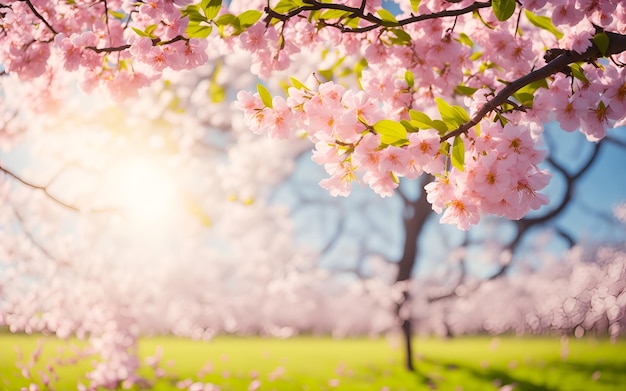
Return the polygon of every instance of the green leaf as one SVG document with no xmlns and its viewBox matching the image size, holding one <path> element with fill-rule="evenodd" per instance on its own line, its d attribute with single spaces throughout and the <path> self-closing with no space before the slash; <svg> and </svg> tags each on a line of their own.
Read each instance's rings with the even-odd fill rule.
<svg viewBox="0 0 626 391">
<path fill-rule="evenodd" d="M 572 75 L 577 79 L 582 81 L 584 83 L 588 85 L 589 81 L 586 77 L 582 68 L 579 64 L 575 63 L 574 63 L 570 65 L 570 69 L 572 70 Z"/>
<path fill-rule="evenodd" d="M 349 18 L 344 21 L 343 23 L 345 27 L 348 27 L 353 29 L 358 27 L 361 19 L 357 17 L 352 17 L 354 18 Z"/>
<path fill-rule="evenodd" d="M 354 72 L 357 78 L 357 83 L 360 89 L 361 87 L 362 89 L 361 81 L 363 70 L 365 70 L 366 69 L 368 64 L 366 59 L 365 58 L 361 58 L 355 65 L 353 69 Z"/>
<path fill-rule="evenodd" d="M 394 121 L 392 120 L 384 119 L 379 121 L 373 125 L 374 130 L 380 135 L 381 141 L 382 144 L 393 145 L 400 145 L 405 143 L 407 138 L 407 131 L 403 125 L 399 122 Z"/>
<path fill-rule="evenodd" d="M 474 10 L 472 13 L 473 17 L 479 19 L 484 26 L 491 30 L 494 30 L 495 26 L 485 21 L 482 16 L 478 10 Z"/>
<path fill-rule="evenodd" d="M 134 27 L 132 27 L 133 31 L 138 35 L 144 37 L 150 37 L 149 34 L 145 33 L 145 32 Z"/>
<path fill-rule="evenodd" d="M 383 27 L 384 26 L 389 27 L 393 27 L 398 26 L 398 22 L 394 15 L 389 11 L 381 8 L 381 9 L 377 10 L 376 14 L 377 13 L 381 19 Z"/>
<path fill-rule="evenodd" d="M 482 57 L 482 52 L 475 52 L 468 58 L 472 61 L 474 61 Z"/>
<path fill-rule="evenodd" d="M 412 121 L 404 120 L 404 119 L 400 121 L 400 122 L 408 132 L 415 132 L 419 131 L 419 128 L 415 126 L 410 122 Z"/>
<path fill-rule="evenodd" d="M 235 15 L 229 14 L 224 14 L 213 20 L 214 23 L 218 26 L 224 26 L 229 25 L 235 21 L 236 17 Z"/>
<path fill-rule="evenodd" d="M 225 98 L 226 96 L 226 91 L 224 87 L 216 83 L 211 83 L 209 87 L 209 94 L 210 98 L 213 103 L 218 103 L 222 102 Z"/>
<path fill-rule="evenodd" d="M 513 96 L 521 105 L 528 107 L 532 107 L 534 99 L 534 95 L 536 91 L 540 88 L 548 88 L 547 84 L 546 79 L 542 79 L 531 83 L 519 89 Z"/>
<path fill-rule="evenodd" d="M 560 39 L 563 37 L 563 33 L 556 28 L 553 24 L 551 18 L 546 16 L 540 16 L 536 15 L 529 10 L 525 10 L 525 14 L 530 23 L 537 27 L 541 28 L 550 32 L 555 35 L 556 39 Z"/>
<path fill-rule="evenodd" d="M 186 35 L 190 38 L 197 38 L 202 39 L 207 38 L 210 34 L 212 30 L 212 26 L 210 25 L 201 24 L 197 22 L 190 22 L 187 27 L 185 31 Z"/>
<path fill-rule="evenodd" d="M 454 92 L 458 95 L 466 96 L 471 97 L 477 90 L 477 88 L 470 87 L 463 85 L 457 85 L 454 90 Z"/>
<path fill-rule="evenodd" d="M 247 10 L 240 15 L 236 18 L 239 22 L 241 29 L 245 29 L 255 24 L 262 16 L 262 12 L 258 10 Z"/>
<path fill-rule="evenodd" d="M 606 56 L 606 53 L 609 47 L 609 45 L 610 41 L 608 36 L 605 32 L 601 32 L 594 35 L 593 40 L 594 44 L 597 46 L 603 56 Z"/>
<path fill-rule="evenodd" d="M 463 173 L 464 170 L 464 164 L 465 152 L 463 139 L 459 135 L 454 138 L 452 149 L 451 160 L 452 166 L 456 168 Z"/>
<path fill-rule="evenodd" d="M 158 25 L 154 24 L 146 27 L 145 31 L 148 36 L 153 37 L 154 37 L 152 33 L 156 30 L 157 26 Z"/>
<path fill-rule="evenodd" d="M 414 110 L 410 110 L 409 113 L 411 120 L 411 124 L 416 127 L 420 129 L 429 129 L 434 128 L 433 121 L 427 114 Z"/>
<path fill-rule="evenodd" d="M 263 85 L 259 84 L 257 84 L 257 89 L 260 97 L 263 103 L 266 107 L 271 108 L 273 107 L 272 102 L 272 97 L 270 93 Z"/>
<path fill-rule="evenodd" d="M 120 20 L 124 20 L 126 18 L 127 14 L 122 11 L 117 11 L 109 10 L 108 13 L 115 18 Z"/>
<path fill-rule="evenodd" d="M 471 48 L 473 48 L 474 44 L 470 37 L 466 34 L 464 33 L 460 33 L 458 38 L 457 41 Z"/>
<path fill-rule="evenodd" d="M 454 106 L 449 104 L 441 98 L 436 98 L 436 103 L 442 117 L 442 120 L 445 122 L 449 129 L 452 129 L 462 125 L 465 123 L 470 121 L 469 115 L 466 110 L 459 106 Z"/>
<path fill-rule="evenodd" d="M 284 14 L 297 8 L 300 7 L 304 6 L 304 2 L 301 0 L 281 0 L 273 7 L 273 11 L 280 14 Z"/>
<path fill-rule="evenodd" d="M 514 93 L 514 98 L 523 106 L 528 107 L 532 107 L 533 105 L 534 99 L 534 95 L 530 93 L 523 92 L 519 92 L 515 94 Z"/>
<path fill-rule="evenodd" d="M 150 25 L 146 27 L 145 31 L 143 31 L 133 27 L 132 29 L 140 36 L 145 37 L 152 39 L 156 38 L 156 37 L 153 33 L 156 29 L 157 25 Z"/>
<path fill-rule="evenodd" d="M 301 90 L 303 89 L 307 90 L 310 90 L 306 85 L 294 77 L 290 77 L 290 80 L 294 88 Z"/>
<path fill-rule="evenodd" d="M 332 9 L 331 9 L 322 13 L 319 17 L 319 19 L 329 20 L 334 19 L 339 19 L 347 16 L 352 14 L 352 12 L 344 10 Z"/>
<path fill-rule="evenodd" d="M 201 5 L 204 10 L 205 17 L 209 20 L 213 20 L 218 14 L 221 8 L 222 2 L 222 0 L 202 0 Z"/>
<path fill-rule="evenodd" d="M 207 18 L 203 15 L 200 13 L 198 5 L 193 4 L 180 11 L 183 16 L 187 16 L 190 22 L 198 22 L 198 23 L 203 21 L 208 22 Z"/>
<path fill-rule="evenodd" d="M 439 134 L 443 136 L 448 130 L 446 123 L 440 120 L 434 120 L 432 121 L 433 127 L 434 129 L 438 130 Z"/>
<path fill-rule="evenodd" d="M 414 86 L 414 76 L 412 72 L 408 70 L 406 70 L 404 78 L 405 78 L 405 82 L 406 81 L 409 88 L 413 88 Z"/>
<path fill-rule="evenodd" d="M 509 19 L 514 13 L 516 8 L 516 0 L 492 0 L 492 6 L 493 12 L 496 17 L 499 21 L 505 21 Z"/>
<path fill-rule="evenodd" d="M 323 70 L 318 70 L 318 74 L 323 77 L 325 81 L 329 81 L 333 79 L 333 70 L 331 69 L 325 69 Z"/>
<path fill-rule="evenodd" d="M 308 22 L 313 24 L 316 24 L 311 22 L 319 20 L 321 13 L 321 11 L 319 10 L 314 10 L 309 12 L 309 16 L 307 18 Z"/>
<path fill-rule="evenodd" d="M 410 1 L 412 9 L 414 12 L 418 12 L 418 10 L 421 0 L 412 0 Z"/>
<path fill-rule="evenodd" d="M 388 30 L 388 31 L 395 36 L 390 39 L 391 43 L 394 45 L 403 46 L 407 46 L 411 45 L 412 41 L 411 37 L 407 32 L 400 28 L 397 28 Z"/>
</svg>

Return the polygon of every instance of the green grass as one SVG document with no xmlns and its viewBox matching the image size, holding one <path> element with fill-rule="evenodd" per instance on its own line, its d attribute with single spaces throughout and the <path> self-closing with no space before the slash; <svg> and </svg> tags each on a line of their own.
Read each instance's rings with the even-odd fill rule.
<svg viewBox="0 0 626 391">
<path fill-rule="evenodd" d="M 301 337 L 286 340 L 276 339 L 220 337 L 211 342 L 198 342 L 170 337 L 158 337 L 141 340 L 139 347 L 140 355 L 145 357 L 154 353 L 158 345 L 164 349 L 162 367 L 166 372 L 166 377 L 156 382 L 151 368 L 144 365 L 140 371 L 151 383 L 150 390 L 175 390 L 176 381 L 188 378 L 197 379 L 202 368 L 209 369 L 207 373 L 200 373 L 200 380 L 218 385 L 221 391 L 236 390 L 247 390 L 254 379 L 261 381 L 260 390 L 427 390 L 431 389 L 457 391 L 480 390 L 496 390 L 504 385 L 513 384 L 516 390 L 565 390 L 569 391 L 610 390 L 626 390 L 626 341 L 622 340 L 612 344 L 607 341 L 590 339 L 570 340 L 566 356 L 559 338 L 472 337 L 449 340 L 431 339 L 415 339 L 417 373 L 410 373 L 402 369 L 403 358 L 397 342 L 384 339 L 356 339 L 334 340 L 329 338 Z M 16 364 L 27 362 L 39 339 L 44 339 L 42 355 L 33 370 L 36 379 L 40 379 L 37 372 L 58 358 L 65 360 L 72 355 L 71 350 L 86 345 L 76 340 L 64 341 L 36 336 L 0 334 L 0 391 L 13 391 L 29 384 L 20 374 Z M 54 385 L 55 390 L 73 390 L 79 381 L 88 384 L 81 375 L 90 369 L 94 358 L 89 358 L 76 365 L 56 366 L 59 379 Z M 19 360 L 14 346 L 24 353 Z"/>
</svg>

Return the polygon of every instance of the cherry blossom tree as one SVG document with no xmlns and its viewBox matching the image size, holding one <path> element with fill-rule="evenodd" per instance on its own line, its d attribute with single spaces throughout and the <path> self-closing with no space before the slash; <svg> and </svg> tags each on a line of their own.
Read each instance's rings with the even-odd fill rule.
<svg viewBox="0 0 626 391">
<path fill-rule="evenodd" d="M 488 213 L 516 220 L 548 201 L 539 191 L 547 185 L 550 174 L 536 167 L 545 154 L 538 148 L 543 123 L 555 118 L 567 132 L 580 129 L 590 141 L 602 140 L 608 128 L 624 123 L 623 53 L 626 48 L 624 9 L 622 1 L 526 1 L 502 0 L 481 2 L 415 1 L 398 2 L 395 15 L 376 1 L 326 3 L 313 0 L 222 4 L 220 0 L 127 2 L 123 1 L 69 2 L 52 3 L 27 0 L 2 2 L 3 43 L 1 59 L 6 73 L 24 80 L 50 81 L 62 72 L 78 72 L 82 90 L 91 91 L 102 86 L 116 99 L 129 98 L 167 72 L 196 68 L 208 60 L 207 51 L 247 51 L 253 58 L 251 71 L 267 81 L 286 68 L 297 54 L 323 57 L 329 52 L 339 56 L 337 63 L 303 83 L 292 77 L 286 99 L 280 94 L 273 96 L 260 84 L 258 95 L 242 91 L 237 98 L 252 131 L 265 132 L 278 139 L 302 132 L 315 143 L 316 159 L 332 175 L 321 183 L 334 195 L 347 195 L 353 182 L 364 182 L 383 197 L 391 195 L 402 177 L 415 178 L 425 172 L 436 177 L 427 187 L 429 201 L 436 213 L 443 213 L 441 221 L 466 229 Z M 354 64 L 352 85 L 343 84 L 338 70 L 342 62 Z"/>
<path fill-rule="evenodd" d="M 594 246 L 576 246 L 562 259 L 552 259 L 546 256 L 539 271 L 527 269 L 500 279 L 487 281 L 471 293 L 449 302 L 437 302 L 422 308 L 424 322 L 419 323 L 423 332 L 441 333 L 443 326 L 452 329 L 455 334 L 488 332 L 494 334 L 513 332 L 519 335 L 530 333 L 561 333 L 579 338 L 588 333 L 609 334 L 613 340 L 623 333 L 625 322 L 625 308 L 626 293 L 624 285 L 624 247 L 618 244 L 603 244 Z M 445 310 L 441 307 L 452 307 Z"/>
<path fill-rule="evenodd" d="M 74 0 L 70 1 L 4 0 L 0 2 L 0 62 L 2 69 L 0 146 L 19 156 L 22 136 L 35 145 L 34 153 L 49 165 L 29 176 L 0 162 L 0 193 L 9 206 L 1 211 L 9 239 L 3 259 L 25 259 L 9 267 L 0 289 L 22 292 L 51 276 L 70 275 L 74 281 L 94 281 L 108 269 L 110 276 L 97 282 L 94 296 L 82 296 L 57 280 L 39 294 L 5 298 L 0 320 L 17 330 L 46 330 L 60 335 L 85 334 L 104 359 L 91 375 L 92 387 L 138 382 L 133 346 L 139 333 L 166 331 L 200 338 L 217 330 L 254 330 L 254 325 L 233 324 L 233 311 L 250 311 L 244 304 L 237 306 L 237 291 L 219 321 L 210 318 L 201 305 L 217 299 L 199 295 L 193 286 L 221 282 L 230 263 L 246 265 L 236 275 L 266 299 L 265 315 L 273 313 L 296 288 L 311 294 L 317 275 L 308 268 L 306 251 L 292 245 L 286 212 L 265 204 L 271 187 L 289 175 L 292 159 L 313 144 L 313 160 L 330 175 L 319 184 L 334 196 L 347 196 L 355 183 L 365 184 L 383 198 L 399 194 L 413 211 L 404 218 L 416 238 L 431 210 L 441 215 L 440 221 L 467 230 L 489 214 L 516 221 L 520 230 L 528 230 L 524 215 L 549 203 L 543 191 L 551 175 L 541 164 L 547 155 L 543 147 L 544 124 L 555 120 L 566 133 L 578 130 L 593 144 L 605 138 L 608 129 L 625 125 L 626 6 L 619 0 L 459 1 L 348 1 L 284 0 L 277 1 L 163 0 Z M 148 201 L 105 191 L 109 183 L 132 187 L 115 169 L 121 158 L 142 151 L 136 164 L 141 176 L 152 176 L 140 167 L 156 156 L 166 162 L 156 171 L 173 173 L 185 191 L 174 221 L 151 221 L 150 228 L 168 228 L 167 233 L 197 238 L 207 234 L 201 227 L 213 227 L 228 239 L 217 254 L 189 243 L 178 253 L 145 245 L 127 244 L 128 227 L 141 232 L 146 226 L 132 226 L 120 209 L 128 201 L 144 206 Z M 190 273 L 180 276 L 181 285 L 169 279 L 167 266 L 129 271 L 130 260 L 177 256 Z M 133 297 L 127 288 L 141 286 L 148 278 L 181 293 L 167 305 L 158 301 L 156 292 L 146 290 Z M 221 265 L 204 280 L 195 280 L 193 260 L 199 253 Z M 396 282 L 410 280 L 416 250 L 408 240 Z M 80 214 L 50 238 L 51 221 L 63 226 L 65 208 Z M 405 198 L 400 183 L 420 184 L 422 197 Z M 294 318 L 275 323 L 277 333 L 305 327 Z M 270 269 L 278 268 L 293 282 L 285 286 L 272 280 Z M 76 316 L 58 312 L 67 301 L 77 301 Z M 80 228 L 82 244 L 68 244 L 67 235 Z M 272 228 L 264 233 L 250 234 L 251 221 Z M 154 187 L 151 195 L 178 197 L 165 187 Z M 175 232 L 170 228 L 190 219 L 191 231 Z M 409 291 L 402 288 L 396 311 L 400 313 Z M 245 117 L 238 124 L 230 100 Z M 116 292 L 97 307 L 92 304 L 109 292 Z M 191 296 L 197 299 L 193 308 L 184 307 Z M 77 99 L 77 89 L 94 97 Z M 118 305 L 128 309 L 127 313 L 113 314 Z M 282 142 L 255 137 L 254 133 L 267 135 Z M 227 131 L 206 133 L 205 126 Z M 111 107 L 107 98 L 125 103 Z M 205 90 L 194 88 L 199 83 L 208 83 Z M 124 251 L 113 254 L 111 244 Z M 158 313 L 170 314 L 163 319 L 155 319 Z"/>
<path fill-rule="evenodd" d="M 503 289 L 506 282 L 494 283 L 522 271 L 527 274 L 532 270 L 541 275 L 543 266 L 552 258 L 565 258 L 563 251 L 579 242 L 590 244 L 590 233 L 594 240 L 623 241 L 623 227 L 611 215 L 610 205 L 622 200 L 623 192 L 614 195 L 610 202 L 596 194 L 612 191 L 612 186 L 597 179 L 618 176 L 622 159 L 606 165 L 605 155 L 618 157 L 623 154 L 623 142 L 612 136 L 599 143 L 588 144 L 580 134 L 572 145 L 556 144 L 552 139 L 562 131 L 551 124 L 547 133 L 549 152 L 544 166 L 553 170 L 560 186 L 550 190 L 551 202 L 545 208 L 519 220 L 511 221 L 491 217 L 469 232 L 463 234 L 436 223 L 436 216 L 427 202 L 427 195 L 418 181 L 402 183 L 392 198 L 382 199 L 359 188 L 346 201 L 325 199 L 322 190 L 316 192 L 310 181 L 311 174 L 301 175 L 282 185 L 296 194 L 290 204 L 296 223 L 302 220 L 300 231 L 313 232 L 324 239 L 318 246 L 324 250 L 318 266 L 361 279 L 365 287 L 380 283 L 388 289 L 372 289 L 387 309 L 396 316 L 395 328 L 403 334 L 407 369 L 414 367 L 412 338 L 414 330 L 451 336 L 465 329 L 450 320 L 459 318 L 454 313 L 458 301 L 466 301 L 484 285 L 496 285 Z M 514 324 L 520 320 L 502 316 L 502 321 Z M 578 216 L 574 227 L 568 214 Z M 307 166 L 306 156 L 298 165 Z M 585 190 L 594 186 L 596 191 Z"/>
</svg>

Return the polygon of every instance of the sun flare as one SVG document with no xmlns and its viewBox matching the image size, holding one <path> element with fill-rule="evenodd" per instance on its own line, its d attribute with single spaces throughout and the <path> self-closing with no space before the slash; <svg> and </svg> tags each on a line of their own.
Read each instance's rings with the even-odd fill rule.
<svg viewBox="0 0 626 391">
<path fill-rule="evenodd" d="M 176 187 L 173 179 L 155 162 L 146 158 L 133 158 L 124 162 L 117 167 L 114 174 L 115 178 L 115 191 L 117 202 L 126 214 L 141 221 L 150 221 L 166 215 L 175 201 Z"/>
</svg>

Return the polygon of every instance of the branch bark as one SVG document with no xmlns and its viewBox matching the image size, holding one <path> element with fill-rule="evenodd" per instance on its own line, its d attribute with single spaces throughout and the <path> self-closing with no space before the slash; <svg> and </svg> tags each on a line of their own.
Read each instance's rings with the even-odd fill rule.
<svg viewBox="0 0 626 391">
<path fill-rule="evenodd" d="M 43 22 L 45 26 L 55 35 L 59 34 L 58 33 L 48 21 L 39 13 L 30 0 L 18 0 L 24 2 L 25 2 L 36 17 Z"/>
<path fill-rule="evenodd" d="M 447 10 L 428 14 L 416 15 L 394 22 L 386 21 L 370 13 L 365 13 L 364 2 L 361 7 L 357 8 L 348 6 L 343 4 L 325 3 L 319 2 L 315 0 L 303 0 L 307 5 L 292 10 L 286 14 L 279 13 L 267 6 L 264 11 L 267 14 L 266 23 L 270 23 L 272 19 L 277 19 L 284 22 L 304 12 L 322 10 L 339 10 L 349 12 L 351 18 L 358 18 L 372 23 L 371 25 L 360 27 L 351 28 L 341 24 L 323 24 L 326 26 L 338 28 L 342 33 L 364 33 L 378 28 L 393 27 L 399 27 L 415 23 L 426 20 L 450 17 L 455 17 L 473 12 L 479 9 L 491 7 L 491 1 L 483 2 L 476 2 L 464 8 L 455 10 Z"/>
<path fill-rule="evenodd" d="M 411 279 L 418 253 L 418 240 L 428 218 L 433 212 L 427 200 L 426 193 L 423 185 L 422 191 L 418 198 L 414 200 L 403 197 L 406 212 L 403 218 L 405 239 L 402 256 L 398 264 L 398 272 L 396 278 L 396 284 L 402 284 Z M 397 303 L 396 310 L 396 316 L 400 323 L 404 339 L 405 359 L 405 365 L 408 370 L 413 371 L 415 370 L 413 359 L 412 346 L 412 320 L 411 316 L 403 316 L 403 307 L 409 305 L 411 299 L 410 294 L 407 288 L 403 288 L 401 300 Z M 422 185 L 421 180 L 418 184 Z"/>
<path fill-rule="evenodd" d="M 95 213 L 110 212 L 115 212 L 116 210 L 111 208 L 103 209 L 89 209 L 87 210 L 66 202 L 57 197 L 49 191 L 49 185 L 39 185 L 29 182 L 10 170 L 0 165 L 0 172 L 2 172 L 26 186 L 33 189 L 42 191 L 49 199 L 53 201 L 57 204 L 65 208 L 75 212 L 91 212 Z"/>
<path fill-rule="evenodd" d="M 611 32 L 605 32 L 609 38 L 609 46 L 604 55 L 600 51 L 594 43 L 593 45 L 583 53 L 578 53 L 572 50 L 566 50 L 544 66 L 522 77 L 513 81 L 507 85 L 492 99 L 484 104 L 480 110 L 474 114 L 470 121 L 462 125 L 458 128 L 441 137 L 443 141 L 468 132 L 472 127 L 476 125 L 492 111 L 503 104 L 516 92 L 520 89 L 534 82 L 544 79 L 565 69 L 571 64 L 578 62 L 590 61 L 594 61 L 602 57 L 606 57 L 626 51 L 626 35 L 619 34 Z"/>
</svg>

